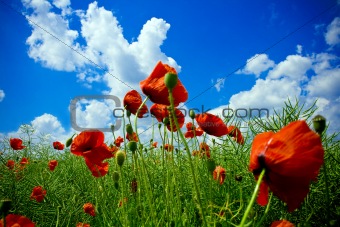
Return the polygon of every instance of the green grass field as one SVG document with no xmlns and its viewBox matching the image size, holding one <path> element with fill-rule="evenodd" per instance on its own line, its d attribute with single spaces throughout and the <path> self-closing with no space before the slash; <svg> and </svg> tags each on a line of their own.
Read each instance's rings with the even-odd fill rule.
<svg viewBox="0 0 340 227">
<path fill-rule="evenodd" d="M 204 224 L 208 226 L 238 226 L 244 216 L 256 185 L 253 173 L 248 169 L 253 136 L 265 131 L 277 131 L 290 122 L 303 118 L 310 124 L 315 110 L 314 106 L 306 110 L 301 106 L 287 102 L 283 110 L 266 119 L 256 118 L 250 120 L 248 133 L 244 135 L 246 141 L 244 145 L 237 144 L 231 137 L 224 137 L 223 141 L 217 139 L 210 144 L 211 158 L 191 156 L 191 162 L 177 132 L 172 134 L 163 127 L 154 126 L 155 134 L 160 134 L 164 140 L 163 144 L 172 142 L 175 148 L 173 152 L 167 152 L 159 142 L 157 148 L 153 148 L 151 141 L 142 141 L 133 155 L 124 142 L 120 148 L 126 151 L 127 157 L 121 168 L 117 165 L 115 158 L 106 159 L 110 165 L 108 174 L 100 178 L 93 177 L 86 165 L 83 157 L 73 155 L 68 147 L 61 151 L 55 150 L 51 144 L 44 139 L 33 136 L 33 129 L 28 126 L 22 128 L 22 138 L 27 148 L 15 151 L 9 147 L 9 137 L 1 141 L 0 172 L 0 200 L 11 200 L 10 213 L 26 216 L 38 226 L 75 226 L 80 222 L 99 227 L 104 226 L 200 226 Z M 325 153 L 324 164 L 321 168 L 317 181 L 311 183 L 309 193 L 300 207 L 291 213 L 287 212 L 287 206 L 275 196 L 271 196 L 268 206 L 260 206 L 255 203 L 251 206 L 245 222 L 247 226 L 269 226 L 273 221 L 285 219 L 299 226 L 338 226 L 340 214 L 340 144 L 335 133 L 331 135 L 325 133 L 322 138 Z M 215 164 L 223 167 L 226 171 L 225 181 L 221 186 L 208 170 L 208 160 L 214 160 Z M 46 191 L 46 196 L 40 203 L 30 198 L 33 187 L 41 185 Z M 22 157 L 28 157 L 29 163 L 22 170 L 17 166 L 12 171 L 6 167 L 7 160 L 11 159 L 18 163 Z M 95 207 L 95 216 L 87 215 L 82 208 L 85 203 L 92 203 Z M 200 149 L 197 138 L 187 139 L 190 152 Z M 53 172 L 48 169 L 48 162 L 55 158 L 59 163 Z M 227 124 L 240 125 L 233 118 Z M 113 138 L 105 138 L 108 144 L 113 142 Z M 112 177 L 118 173 L 119 177 L 118 181 Z M 206 137 L 206 142 L 210 143 Z"/>
</svg>

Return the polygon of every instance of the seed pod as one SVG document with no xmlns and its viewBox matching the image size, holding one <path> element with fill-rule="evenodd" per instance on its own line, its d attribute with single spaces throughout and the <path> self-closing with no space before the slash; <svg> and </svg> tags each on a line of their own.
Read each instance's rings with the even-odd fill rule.
<svg viewBox="0 0 340 227">
<path fill-rule="evenodd" d="M 123 164 L 125 160 L 126 155 L 124 151 L 120 150 L 116 153 L 116 158 L 117 164 L 121 167 Z"/>
<path fill-rule="evenodd" d="M 326 120 L 323 116 L 319 115 L 317 115 L 313 118 L 312 122 L 313 120 L 313 126 L 315 130 L 318 134 L 322 134 L 323 130 L 324 131 L 326 127 Z"/>
<path fill-rule="evenodd" d="M 169 90 L 171 90 L 176 86 L 178 79 L 178 78 L 177 74 L 171 73 L 166 73 L 165 77 L 164 78 L 164 82 L 166 86 Z"/>
</svg>

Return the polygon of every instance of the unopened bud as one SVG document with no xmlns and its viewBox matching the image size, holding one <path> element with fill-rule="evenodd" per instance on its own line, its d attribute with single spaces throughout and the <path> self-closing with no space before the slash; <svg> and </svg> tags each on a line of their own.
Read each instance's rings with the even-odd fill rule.
<svg viewBox="0 0 340 227">
<path fill-rule="evenodd" d="M 128 124 L 127 123 L 126 128 L 127 133 L 131 135 L 132 133 L 133 135 L 133 129 L 131 125 L 132 124 Z"/>
<path fill-rule="evenodd" d="M 131 115 L 131 111 L 126 109 L 126 113 L 127 117 L 130 117 Z"/>
<path fill-rule="evenodd" d="M 116 153 L 116 158 L 117 164 L 121 167 L 123 164 L 125 160 L 126 155 L 124 151 L 120 150 Z"/>
<path fill-rule="evenodd" d="M 170 118 L 167 117 L 163 118 L 163 123 L 166 125 L 170 124 L 169 123 L 169 119 Z"/>
<path fill-rule="evenodd" d="M 72 144 L 73 140 L 73 138 L 75 134 L 73 134 L 66 142 L 65 144 L 67 148 L 68 147 Z"/>
<path fill-rule="evenodd" d="M 189 116 L 193 119 L 195 119 L 195 112 L 192 108 L 189 112 Z"/>
<path fill-rule="evenodd" d="M 313 118 L 312 122 L 313 120 L 313 125 L 314 129 L 318 134 L 322 134 L 323 130 L 324 131 L 326 127 L 326 120 L 323 116 L 319 115 L 317 115 Z"/>
<path fill-rule="evenodd" d="M 113 172 L 113 177 L 112 177 L 114 182 L 118 182 L 120 177 L 119 173 L 116 171 Z"/>
<path fill-rule="evenodd" d="M 128 144 L 128 146 L 129 150 L 130 150 L 134 153 L 137 149 L 137 143 L 134 141 L 130 141 Z"/>
<path fill-rule="evenodd" d="M 177 74 L 171 73 L 166 73 L 164 80 L 164 82 L 166 86 L 169 90 L 171 90 L 176 86 L 178 79 L 178 78 Z"/>
</svg>

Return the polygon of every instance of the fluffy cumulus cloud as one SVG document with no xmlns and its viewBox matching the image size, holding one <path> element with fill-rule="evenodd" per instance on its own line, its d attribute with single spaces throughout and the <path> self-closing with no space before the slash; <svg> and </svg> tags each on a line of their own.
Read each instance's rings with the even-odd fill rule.
<svg viewBox="0 0 340 227">
<path fill-rule="evenodd" d="M 270 60 L 266 54 L 256 54 L 247 60 L 246 66 L 241 70 L 240 70 L 236 73 L 241 74 L 239 73 L 246 74 L 255 74 L 258 78 L 261 74 L 261 73 L 266 71 L 274 66 L 274 61 Z"/>
<path fill-rule="evenodd" d="M 316 105 L 318 108 L 317 113 L 324 115 L 330 121 L 330 131 L 334 131 L 338 130 L 335 124 L 340 120 L 340 113 L 336 110 L 340 108 L 340 78 L 339 57 L 328 52 L 316 53 L 304 56 L 301 55 L 302 46 L 298 45 L 297 48 L 298 55 L 290 55 L 284 60 L 274 65 L 272 69 L 269 71 L 264 79 L 258 78 L 253 87 L 249 90 L 240 92 L 232 96 L 228 107 L 234 110 L 240 108 L 256 108 L 261 109 L 265 108 L 271 110 L 275 109 L 279 110 L 287 99 L 294 100 L 297 98 L 306 102 L 307 106 L 313 104 L 316 100 Z"/>
<path fill-rule="evenodd" d="M 340 43 L 340 17 L 336 17 L 331 23 L 332 24 L 329 24 L 327 28 L 327 32 L 325 34 L 325 39 L 327 44 L 331 46 L 332 46 L 336 45 Z"/>
<path fill-rule="evenodd" d="M 62 126 L 59 120 L 54 116 L 46 113 L 42 115 L 37 117 L 33 120 L 32 119 L 31 124 L 36 131 L 36 133 L 45 134 L 62 135 L 65 133 L 65 129 Z"/>
<path fill-rule="evenodd" d="M 213 82 L 215 89 L 216 87 L 217 92 L 220 92 L 221 88 L 225 87 L 224 86 L 225 78 L 218 78 L 216 81 L 212 80 L 212 84 Z"/>
<path fill-rule="evenodd" d="M 5 99 L 5 94 L 4 90 L 0 90 L 0 102 L 3 101 L 4 97 Z"/>
</svg>

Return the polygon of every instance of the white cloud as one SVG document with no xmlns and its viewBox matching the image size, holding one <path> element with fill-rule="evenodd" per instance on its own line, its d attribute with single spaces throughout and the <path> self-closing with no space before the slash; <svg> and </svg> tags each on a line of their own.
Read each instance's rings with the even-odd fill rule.
<svg viewBox="0 0 340 227">
<path fill-rule="evenodd" d="M 3 101 L 4 97 L 5 99 L 5 94 L 4 90 L 0 90 L 0 102 Z"/>
<path fill-rule="evenodd" d="M 306 57 L 299 55 L 288 55 L 285 60 L 276 65 L 268 74 L 268 78 L 273 79 L 278 79 L 284 77 L 286 77 L 293 80 L 302 81 L 306 79 L 306 72 L 310 69 L 312 64 L 312 60 L 308 57 Z"/>
<path fill-rule="evenodd" d="M 274 61 L 270 60 L 266 54 L 256 54 L 247 60 L 247 63 L 245 67 L 241 70 L 236 73 L 241 74 L 239 73 L 248 74 L 254 74 L 258 77 L 259 77 L 261 73 L 266 71 L 271 68 L 275 65 Z"/>
<path fill-rule="evenodd" d="M 225 78 L 220 78 L 216 79 L 215 83 L 213 79 L 212 82 L 213 83 L 215 88 L 216 88 L 217 92 L 221 92 L 220 91 L 224 86 Z"/>
<path fill-rule="evenodd" d="M 303 49 L 302 45 L 297 45 L 296 47 L 296 51 L 299 55 L 300 54 L 302 53 L 302 49 Z"/>
<path fill-rule="evenodd" d="M 54 116 L 50 114 L 44 113 L 44 114 L 38 117 L 36 117 L 32 122 L 31 120 L 31 124 L 36 131 L 36 133 L 47 134 L 53 134 L 54 136 L 61 135 L 65 133 L 65 129 L 62 126 L 59 120 Z"/>
<path fill-rule="evenodd" d="M 336 17 L 327 28 L 327 32 L 325 34 L 325 39 L 327 44 L 331 46 L 332 46 L 336 45 L 340 43 L 340 17 Z"/>
</svg>

